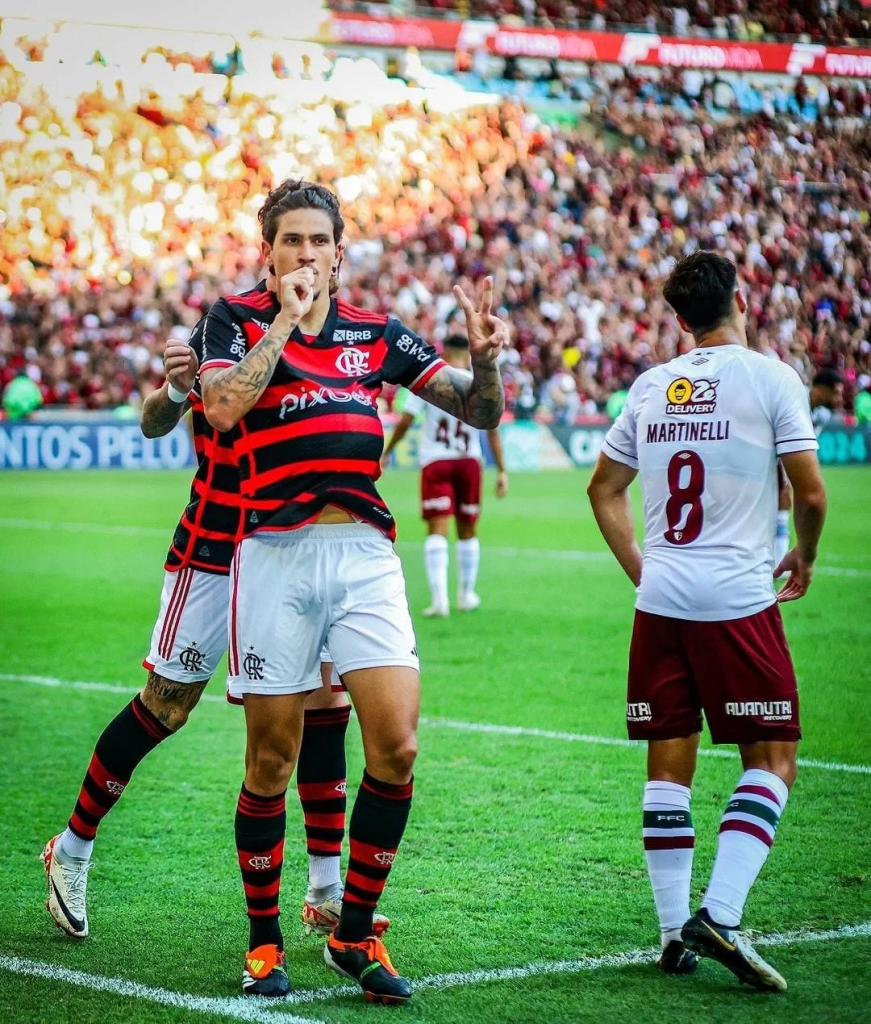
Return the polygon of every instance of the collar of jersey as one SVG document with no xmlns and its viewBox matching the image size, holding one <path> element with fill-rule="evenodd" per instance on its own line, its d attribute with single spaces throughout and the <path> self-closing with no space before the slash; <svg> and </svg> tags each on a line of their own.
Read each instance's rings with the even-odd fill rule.
<svg viewBox="0 0 871 1024">
<path fill-rule="evenodd" d="M 318 336 L 312 341 L 308 341 L 300 328 L 296 326 L 289 339 L 307 347 L 325 347 L 333 344 L 332 338 L 338 316 L 336 299 L 332 298 L 326 320 Z"/>
</svg>

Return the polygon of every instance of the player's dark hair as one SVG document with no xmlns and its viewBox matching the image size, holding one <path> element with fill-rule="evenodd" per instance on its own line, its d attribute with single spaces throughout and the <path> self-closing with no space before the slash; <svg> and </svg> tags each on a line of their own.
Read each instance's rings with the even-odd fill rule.
<svg viewBox="0 0 871 1024">
<path fill-rule="evenodd" d="M 821 386 L 830 388 L 834 388 L 843 383 L 843 378 L 839 372 L 833 368 L 822 368 L 814 377 L 812 381 L 812 386 Z"/>
<path fill-rule="evenodd" d="M 720 254 L 702 250 L 698 250 L 677 263 L 672 270 L 663 288 L 663 296 L 676 313 L 682 318 L 696 335 L 708 333 L 718 327 L 730 317 L 736 288 L 737 272 L 734 263 Z"/>
<path fill-rule="evenodd" d="M 298 209 L 315 209 L 325 211 L 332 221 L 334 241 L 337 245 L 341 241 L 345 225 L 336 195 L 326 187 L 303 179 L 287 179 L 270 191 L 264 203 L 258 212 L 263 237 L 271 246 L 274 242 L 280 219 L 288 211 Z"/>
<path fill-rule="evenodd" d="M 458 334 L 453 334 L 444 339 L 444 347 L 456 350 L 468 351 L 469 347 L 468 339 L 464 335 Z"/>
</svg>

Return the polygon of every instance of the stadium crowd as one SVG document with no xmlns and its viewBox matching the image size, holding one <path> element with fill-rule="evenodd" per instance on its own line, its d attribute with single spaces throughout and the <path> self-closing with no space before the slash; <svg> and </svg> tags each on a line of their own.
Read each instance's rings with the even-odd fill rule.
<svg viewBox="0 0 871 1024">
<path fill-rule="evenodd" d="M 758 40 L 766 37 L 805 36 L 812 40 L 836 45 L 871 37 L 871 14 L 862 0 L 795 0 L 791 4 L 778 0 L 675 0 L 671 4 L 654 0 L 504 0 L 422 0 L 398 5 L 403 14 L 434 15 L 494 20 L 507 24 L 605 31 L 620 26 L 640 26 L 647 30 L 683 36 L 702 35 L 725 39 Z M 329 0 L 333 10 L 383 12 L 398 6 L 385 0 Z"/>
<path fill-rule="evenodd" d="M 596 96 L 580 129 L 553 129 L 513 102 L 446 113 L 400 104 L 378 108 L 326 99 L 283 111 L 267 98 L 229 94 L 221 100 L 126 96 L 123 88 L 85 92 L 74 102 L 56 101 L 9 64 L 0 65 L 0 171 L 6 183 L 0 272 L 0 388 L 22 373 L 39 385 L 45 403 L 90 408 L 137 404 L 162 378 L 161 351 L 170 332 L 183 336 L 221 292 L 247 289 L 260 277 L 257 210 L 267 189 L 288 175 L 314 175 L 338 191 L 350 226 L 342 279 L 343 297 L 367 308 L 394 312 L 423 335 L 440 342 L 457 324 L 450 286 L 458 279 L 467 287 L 492 268 L 515 342 L 503 365 L 511 408 L 524 414 L 536 407 L 562 418 L 601 410 L 645 368 L 674 354 L 681 340 L 659 292 L 671 262 L 697 244 L 733 255 L 749 291 L 755 345 L 793 364 L 807 381 L 819 367 L 836 366 L 845 378 L 847 403 L 871 382 L 871 139 L 852 108 L 834 109 L 823 123 L 708 113 L 704 103 L 678 110 L 681 86 L 626 77 Z"/>
</svg>

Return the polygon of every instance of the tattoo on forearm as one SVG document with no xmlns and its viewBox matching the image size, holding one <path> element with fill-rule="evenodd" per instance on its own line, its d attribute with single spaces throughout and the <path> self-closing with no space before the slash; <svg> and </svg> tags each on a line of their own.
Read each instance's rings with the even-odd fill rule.
<svg viewBox="0 0 871 1024">
<path fill-rule="evenodd" d="M 274 324 L 269 331 L 238 363 L 214 372 L 208 379 L 206 387 L 209 393 L 214 395 L 218 404 L 230 408 L 235 414 L 241 409 L 240 418 L 256 404 L 271 379 L 288 338 L 291 332 Z"/>
<path fill-rule="evenodd" d="M 504 393 L 501 375 L 496 365 L 489 364 L 481 366 L 476 366 L 473 373 L 448 366 L 443 367 L 428 381 L 423 390 L 424 397 L 433 404 L 477 429 L 493 429 L 498 425 L 504 410 Z"/>
<path fill-rule="evenodd" d="M 188 402 L 176 403 L 171 400 L 163 388 L 147 397 L 143 404 L 140 420 L 141 430 L 145 436 L 151 438 L 163 436 L 173 429 L 189 406 Z"/>
</svg>

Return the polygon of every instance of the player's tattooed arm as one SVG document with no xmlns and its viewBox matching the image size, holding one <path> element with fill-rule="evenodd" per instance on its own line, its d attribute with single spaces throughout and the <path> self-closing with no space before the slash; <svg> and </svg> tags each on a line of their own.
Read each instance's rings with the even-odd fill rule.
<svg viewBox="0 0 871 1024">
<path fill-rule="evenodd" d="M 208 370 L 201 375 L 204 410 L 208 422 L 219 431 L 227 431 L 233 428 L 258 401 L 271 379 L 288 338 L 312 306 L 314 276 L 310 268 L 305 267 L 282 277 L 278 287 L 281 309 L 266 335 L 238 362 L 228 367 Z"/>
<path fill-rule="evenodd" d="M 172 401 L 168 396 L 166 383 L 159 389 L 151 393 L 145 400 L 142 407 L 140 418 L 140 425 L 143 435 L 147 438 L 156 438 L 169 434 L 190 407 L 190 402 L 177 403 Z"/>
<path fill-rule="evenodd" d="M 420 393 L 425 400 L 453 416 L 478 429 L 493 429 L 499 424 L 504 408 L 504 391 L 500 372 L 494 363 L 474 364 L 473 372 L 449 366 L 442 367 L 424 386 Z"/>
<path fill-rule="evenodd" d="M 498 426 L 504 409 L 504 390 L 497 360 L 504 346 L 508 344 L 509 334 L 507 325 L 492 313 L 493 291 L 493 278 L 488 276 L 484 281 L 477 309 L 459 285 L 454 287 L 454 296 L 465 313 L 472 366 L 472 373 L 449 366 L 442 367 L 424 386 L 421 395 L 432 404 L 478 429 L 492 429 Z"/>
<path fill-rule="evenodd" d="M 194 385 L 199 364 L 196 354 L 189 343 L 171 338 L 166 345 L 164 353 L 164 371 L 167 379 L 162 387 L 147 397 L 143 404 L 140 420 L 141 430 L 145 437 L 152 438 L 163 436 L 171 431 L 190 407 L 190 401 L 176 402 L 170 398 L 168 387 L 172 386 L 180 394 L 189 394 Z"/>
</svg>

